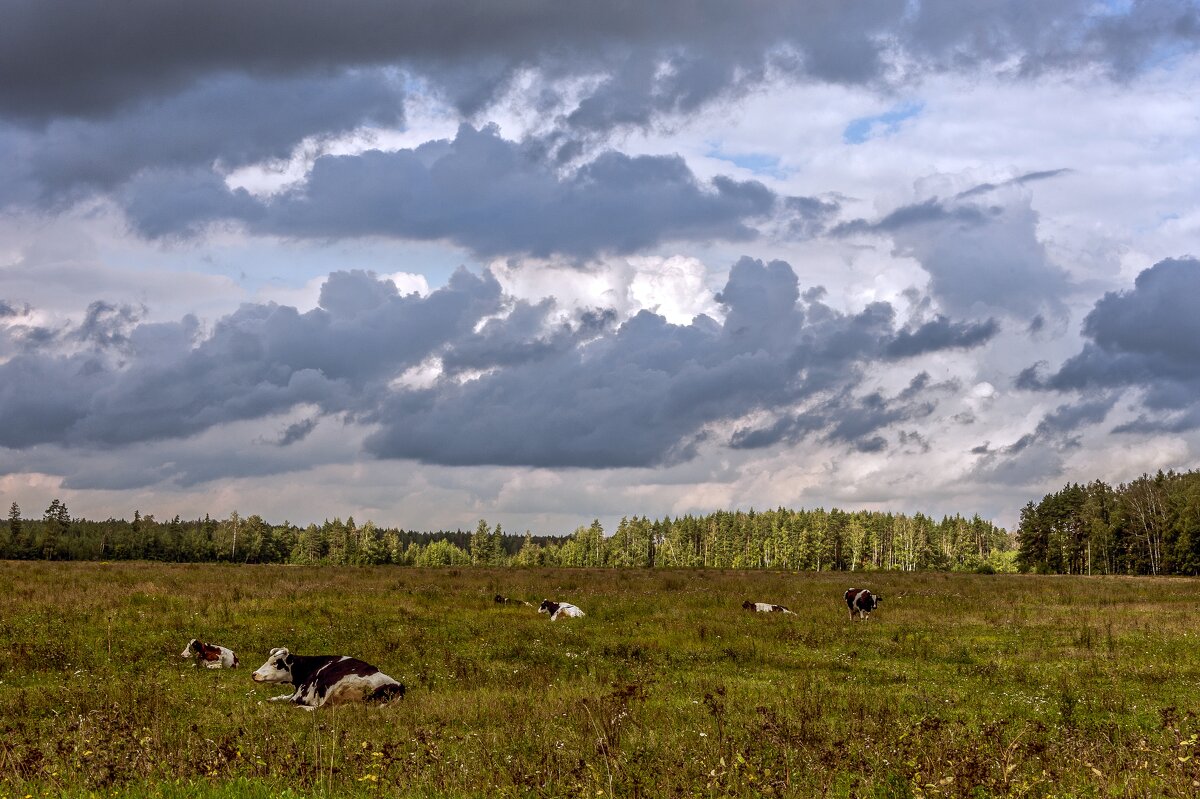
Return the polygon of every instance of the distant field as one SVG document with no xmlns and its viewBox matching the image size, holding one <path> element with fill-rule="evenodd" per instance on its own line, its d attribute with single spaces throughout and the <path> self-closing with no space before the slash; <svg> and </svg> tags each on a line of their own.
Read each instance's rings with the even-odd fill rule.
<svg viewBox="0 0 1200 799">
<path fill-rule="evenodd" d="M 1200 581 L 1184 579 L 688 571 L 492 570 L 0 562 L 0 795 L 207 796 L 840 796 L 1193 796 L 1200 792 Z M 262 699 L 287 689 L 253 684 L 249 676 L 274 645 L 305 654 L 352 653 L 408 684 L 409 696 L 384 708 L 353 706 L 308 712 Z M 233 647 L 243 662 L 238 671 L 196 671 L 177 657 L 191 636 Z M 532 609 L 493 605 L 495 592 L 536 602 L 545 597 L 573 601 L 588 617 L 554 624 Z M 840 594 L 849 586 L 869 586 L 887 598 L 869 623 L 850 623 Z M 797 615 L 751 614 L 739 609 L 744 598 L 786 604 Z"/>
</svg>

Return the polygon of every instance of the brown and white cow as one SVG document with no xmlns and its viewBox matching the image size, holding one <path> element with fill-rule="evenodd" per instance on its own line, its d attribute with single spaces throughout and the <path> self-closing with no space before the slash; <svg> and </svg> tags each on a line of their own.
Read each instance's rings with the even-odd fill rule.
<svg viewBox="0 0 1200 799">
<path fill-rule="evenodd" d="M 181 658 L 186 659 L 193 658 L 196 665 L 202 664 L 209 669 L 236 668 L 240 662 L 233 651 L 225 647 L 209 644 L 193 638 L 181 653 Z"/>
<path fill-rule="evenodd" d="M 867 619 L 872 611 L 876 609 L 878 605 L 884 598 L 880 595 L 876 595 L 866 589 L 851 588 L 844 594 L 850 613 L 850 619 L 854 620 L 856 613 L 860 619 Z"/>
<path fill-rule="evenodd" d="M 743 609 L 753 612 L 778 613 L 793 614 L 790 610 L 784 606 L 770 603 L 754 602 L 747 600 L 742 603 Z"/>
<path fill-rule="evenodd" d="M 319 707 L 359 701 L 384 702 L 405 696 L 405 686 L 382 672 L 374 666 L 352 657 L 332 655 L 308 656 L 291 654 L 287 648 L 273 648 L 266 663 L 254 672 L 252 677 L 255 682 L 292 684 L 296 688 L 291 694 L 272 697 L 267 701 L 290 701 L 310 712 Z"/>
<path fill-rule="evenodd" d="M 556 602 L 545 599 L 538 608 L 538 613 L 549 613 L 551 621 L 556 621 L 561 618 L 576 617 L 582 617 L 585 615 L 583 611 L 572 604 Z"/>
</svg>

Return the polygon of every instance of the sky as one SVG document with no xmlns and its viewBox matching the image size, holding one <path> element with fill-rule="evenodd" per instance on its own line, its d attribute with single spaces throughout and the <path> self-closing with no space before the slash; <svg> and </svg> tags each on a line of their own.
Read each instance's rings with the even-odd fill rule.
<svg viewBox="0 0 1200 799">
<path fill-rule="evenodd" d="M 975 515 L 1015 529 L 1021 506 L 1071 482 L 1131 480 L 1146 472 L 1200 468 L 1200 11 L 1197 0 L 805 0 L 610 2 L 439 0 L 211 3 L 0 0 L 0 502 L 35 517 L 56 497 L 84 518 L 252 514 L 301 524 L 341 516 L 411 529 L 473 528 L 480 517 L 513 533 L 562 534 L 598 518 L 611 531 L 623 515 L 665 516 L 778 506 Z"/>
</svg>

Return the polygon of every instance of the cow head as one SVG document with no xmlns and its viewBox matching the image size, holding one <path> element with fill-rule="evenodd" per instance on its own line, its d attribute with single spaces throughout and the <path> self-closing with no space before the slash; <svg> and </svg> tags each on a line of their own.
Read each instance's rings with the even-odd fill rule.
<svg viewBox="0 0 1200 799">
<path fill-rule="evenodd" d="M 192 639 L 187 645 L 180 656 L 183 659 L 187 659 L 193 657 L 200 649 L 201 645 L 198 639 Z"/>
<path fill-rule="evenodd" d="M 747 600 L 742 603 L 742 608 L 746 610 L 756 610 L 756 604 L 749 600 Z"/>
<path fill-rule="evenodd" d="M 496 594 L 494 598 L 494 603 L 508 603 L 509 600 L 501 594 Z"/>
<path fill-rule="evenodd" d="M 273 648 L 270 653 L 269 659 L 252 674 L 252 678 L 255 682 L 292 683 L 292 665 L 295 657 L 285 648 Z"/>
<path fill-rule="evenodd" d="M 545 598 L 538 609 L 538 613 L 546 613 L 553 614 L 559 607 L 558 603 L 553 602 Z"/>
</svg>

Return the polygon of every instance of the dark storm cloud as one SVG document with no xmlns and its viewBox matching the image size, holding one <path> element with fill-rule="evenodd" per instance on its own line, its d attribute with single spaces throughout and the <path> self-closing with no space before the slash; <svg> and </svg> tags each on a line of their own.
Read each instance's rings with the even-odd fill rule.
<svg viewBox="0 0 1200 799">
<path fill-rule="evenodd" d="M 812 299 L 801 303 L 795 272 L 785 263 L 741 259 L 731 271 L 727 285 L 718 296 L 727 314 L 722 324 L 702 315 L 688 325 L 672 325 L 653 313 L 641 312 L 611 333 L 466 382 L 443 380 L 430 389 L 404 392 L 388 400 L 377 417 L 381 429 L 366 442 L 373 454 L 451 465 L 484 464 L 598 468 L 659 465 L 689 459 L 700 441 L 713 435 L 708 426 L 756 413 L 805 404 L 809 408 L 767 427 L 738 430 L 730 444 L 739 448 L 763 446 L 820 432 L 828 441 L 868 452 L 884 446 L 878 433 L 889 425 L 928 414 L 933 406 L 908 394 L 888 399 L 875 394 L 857 398 L 865 364 L 883 358 L 896 333 L 891 306 L 879 302 L 856 314 L 842 314 Z M 915 381 L 916 394 L 927 384 L 927 376 Z"/>
<path fill-rule="evenodd" d="M 488 320 L 475 332 L 462 336 L 442 357 L 443 370 L 450 375 L 501 368 L 510 368 L 520 364 L 547 359 L 611 331 L 616 315 L 610 310 L 585 312 L 570 323 L 564 320 L 550 325 L 548 319 L 555 306 L 552 300 L 546 299 L 534 305 L 519 299 L 506 317 Z"/>
<path fill-rule="evenodd" d="M 765 0 L 749 11 L 725 0 L 668 0 L 652 4 L 537 0 L 517 6 L 505 3 L 349 0 L 338 4 L 216 1 L 202 6 L 134 0 L 115 7 L 95 0 L 8 0 L 0 29 L 0 152 L 0 206 L 57 210 L 98 195 L 113 195 L 143 237 L 190 236 L 211 224 L 235 219 L 253 232 L 298 237 L 383 236 L 452 241 L 482 256 L 516 253 L 576 257 L 635 252 L 671 240 L 748 240 L 768 217 L 780 213 L 782 234 L 796 239 L 821 235 L 835 219 L 837 204 L 811 198 L 778 198 L 757 182 L 698 181 L 680 159 L 597 153 L 614 129 L 652 126 L 718 102 L 733 101 L 776 78 L 882 87 L 929 72 L 996 68 L 1014 77 L 1095 64 L 1121 76 L 1200 42 L 1195 4 L 1181 0 L 1135 3 L 1123 11 L 1083 0 L 1035 0 L 963 5 L 943 0 L 916 3 Z M 1020 232 L 1003 227 L 1013 210 L 930 201 L 873 222 L 858 220 L 836 227 L 837 235 L 888 234 L 927 265 L 946 312 L 964 317 L 977 301 L 1031 317 L 1063 287 L 1063 275 L 1031 264 L 1045 257 L 1022 238 L 1003 263 L 993 240 Z M 404 98 L 410 91 L 445 98 L 476 125 L 501 101 L 536 110 L 545 127 L 537 140 L 518 144 L 467 127 L 454 142 L 404 151 L 320 158 L 306 184 L 264 203 L 224 187 L 229 170 L 290 156 L 302 142 L 320 142 L 366 125 L 402 126 Z M 1015 178 L 1016 184 L 1057 175 L 1048 171 Z"/>
<path fill-rule="evenodd" d="M 1019 388 L 1087 393 L 1135 388 L 1141 391 L 1141 403 L 1147 413 L 1136 421 L 1116 428 L 1123 432 L 1144 432 L 1154 430 L 1179 432 L 1200 427 L 1200 318 L 1195 309 L 1195 297 L 1200 296 L 1200 262 L 1193 258 L 1164 259 L 1139 274 L 1131 291 L 1105 293 L 1085 318 L 1081 332 L 1087 340 L 1079 353 L 1069 359 L 1055 372 L 1044 376 L 1045 364 L 1034 365 L 1023 371 L 1016 382 Z"/>
<path fill-rule="evenodd" d="M 930 292 L 944 310 L 954 315 L 975 316 L 995 309 L 1019 318 L 1034 318 L 1047 312 L 1060 317 L 1064 312 L 1063 297 L 1071 286 L 1065 272 L 1049 260 L 1044 246 L 1037 238 L 1038 217 L 1027 196 L 1006 197 L 1003 203 L 982 205 L 970 197 L 945 201 L 934 198 L 896 209 L 875 222 L 859 219 L 838 224 L 830 232 L 834 236 L 886 235 L 894 242 L 897 254 L 914 258 L 930 276 Z"/>
<path fill-rule="evenodd" d="M 1101 19 L 1090 29 L 1087 44 L 1093 52 L 1101 52 L 1117 72 L 1125 74 L 1136 71 L 1148 62 L 1152 62 L 1174 54 L 1177 49 L 1193 46 L 1200 40 L 1200 7 L 1192 0 L 1161 0 L 1154 2 L 1143 1 L 1133 3 L 1131 13 L 1114 15 Z"/>
<path fill-rule="evenodd" d="M 1063 472 L 1063 453 L 1079 447 L 1080 441 L 1076 433 L 1081 428 L 1102 423 L 1115 404 L 1118 397 L 1114 394 L 1061 405 L 1043 416 L 1034 431 L 1023 435 L 1010 445 L 994 448 L 986 444 L 975 447 L 969 452 L 981 456 L 972 470 L 972 476 L 976 479 L 1008 485 L 1032 485 Z"/>
<path fill-rule="evenodd" d="M 98 300 L 89 306 L 82 322 L 72 333 L 73 337 L 80 341 L 102 349 L 113 347 L 126 347 L 130 342 L 130 333 L 144 314 L 144 310 L 127 305 L 116 305 Z"/>
<path fill-rule="evenodd" d="M 1018 75 L 1028 75 L 1086 64 L 1101 64 L 1118 77 L 1127 76 L 1175 48 L 1193 45 L 1200 40 L 1200 12 L 1193 0 L 1159 0 L 1126 4 L 1094 3 L 1089 0 L 1059 0 L 1055 2 L 981 3 L 963 4 L 950 0 L 921 0 L 909 29 L 911 49 L 942 68 L 966 68 L 981 63 L 1001 63 L 1010 58 Z"/>
<path fill-rule="evenodd" d="M 315 417 L 311 417 L 292 424 L 287 426 L 278 438 L 278 446 L 285 447 L 305 439 L 317 426 L 319 419 Z"/>
<path fill-rule="evenodd" d="M 30 117 L 103 114 L 141 97 L 178 90 L 205 74 L 227 72 L 280 75 L 322 67 L 397 64 L 422 74 L 468 114 L 491 101 L 518 69 L 534 68 L 553 78 L 605 73 L 609 77 L 577 108 L 574 123 L 581 128 L 602 127 L 626 121 L 642 124 L 654 113 L 689 109 L 753 80 L 770 67 L 839 82 L 862 82 L 874 79 L 883 67 L 884 36 L 899 23 L 904 7 L 879 0 L 848 5 L 822 0 L 800 7 L 782 1 L 759 4 L 753 13 L 718 0 L 619 5 L 541 0 L 522 5 L 418 0 L 393 4 L 354 0 L 336 5 L 288 3 L 270 0 L 249 4 L 218 0 L 201 8 L 140 0 L 122 5 L 118 13 L 103 3 L 76 0 L 51 7 L 35 2 L 8 2 L 0 42 L 0 75 L 15 77 L 0 83 L 0 113 Z"/>
<path fill-rule="evenodd" d="M 834 200 L 825 200 L 814 197 L 803 197 L 794 196 L 785 198 L 783 205 L 786 222 L 786 233 L 788 237 L 798 239 L 811 238 L 823 233 L 840 209 L 840 204 Z"/>
<path fill-rule="evenodd" d="M 198 170 L 184 171 L 144 171 L 118 190 L 116 197 L 123 207 L 130 227 L 139 235 L 148 238 L 184 238 L 196 235 L 212 224 L 238 219 L 245 221 L 259 219 L 264 214 L 262 204 L 243 189 L 230 190 L 221 177 L 212 171 Z"/>
<path fill-rule="evenodd" d="M 987 193 L 1006 186 L 1017 186 L 1061 176 L 1066 174 L 1070 174 L 1073 170 L 1065 168 L 1031 172 L 997 184 L 989 183 L 984 183 L 955 195 L 955 199 L 964 199 Z"/>
<path fill-rule="evenodd" d="M 776 208 L 776 196 L 757 181 L 738 182 L 722 176 L 702 184 L 679 156 L 631 156 L 609 151 L 564 177 L 538 153 L 501 137 L 493 126 L 478 130 L 464 124 L 453 141 L 432 141 L 412 150 L 320 157 L 303 185 L 259 203 L 244 193 L 230 192 L 215 175 L 207 181 L 181 178 L 173 188 L 170 175 L 152 178 L 124 193 L 126 211 L 136 229 L 150 236 L 185 232 L 222 217 L 241 220 L 251 231 L 298 237 L 330 238 L 372 236 L 453 241 L 485 257 L 518 252 L 544 257 L 555 253 L 584 259 L 604 252 L 628 254 L 671 239 L 710 240 L 748 240 L 756 235 L 749 223 L 767 218 Z"/>
<path fill-rule="evenodd" d="M 0 299 L 0 319 L 7 318 L 13 318 L 27 315 L 30 310 L 28 306 L 19 307 L 5 300 Z"/>
<path fill-rule="evenodd" d="M 1120 12 L 1086 0 L 1029 0 L 965 5 L 954 0 L 928 0 L 908 5 L 887 0 L 810 0 L 802 4 L 778 0 L 756 3 L 752 12 L 722 0 L 671 0 L 650 4 L 613 4 L 566 0 L 537 0 L 522 4 L 416 0 L 389 4 L 355 0 L 335 4 L 215 0 L 202 6 L 137 0 L 115 7 L 95 0 L 11 0 L 5 4 L 0 37 L 0 114 L 34 119 L 105 114 L 143 98 L 178 91 L 206 75 L 228 73 L 282 76 L 319 68 L 395 64 L 422 74 L 469 114 L 490 102 L 518 70 L 534 69 L 550 78 L 606 75 L 572 112 L 571 124 L 586 129 L 625 123 L 643 124 L 657 114 L 686 111 L 753 86 L 769 71 L 843 83 L 884 82 L 898 62 L 911 70 L 960 70 L 993 65 L 1020 75 L 1083 64 L 1098 64 L 1121 76 L 1200 38 L 1196 5 L 1188 0 L 1141 1 Z"/>
<path fill-rule="evenodd" d="M 898 423 L 926 417 L 936 409 L 936 400 L 920 399 L 929 387 L 929 375 L 923 372 L 916 376 L 904 390 L 890 399 L 878 391 L 855 397 L 849 387 L 836 395 L 821 400 L 801 413 L 783 416 L 768 426 L 740 428 L 732 437 L 731 446 L 740 449 L 760 448 L 782 442 L 794 444 L 816 433 L 822 433 L 820 439 L 828 443 L 844 444 L 859 452 L 877 452 L 887 449 L 887 441 L 879 432 Z M 901 443 L 907 444 L 911 439 L 902 435 Z"/>
<path fill-rule="evenodd" d="M 1083 401 L 1076 404 L 1061 405 L 1052 412 L 1045 415 L 1038 425 L 1036 432 L 1038 436 L 1045 437 L 1068 435 L 1083 426 L 1098 424 L 1104 421 L 1116 401 L 1116 396 L 1108 396 L 1090 400 Z"/>
<path fill-rule="evenodd" d="M 495 464 L 599 468 L 658 465 L 689 459 L 704 439 L 745 449 L 813 435 L 832 445 L 868 453 L 887 449 L 890 428 L 931 414 L 940 390 L 923 371 L 893 397 L 863 388 L 869 365 L 890 360 L 902 333 L 891 305 L 876 302 L 856 313 L 843 313 L 821 303 L 822 291 L 802 292 L 789 264 L 743 259 L 734 265 L 718 300 L 724 308 L 724 322 L 700 315 L 687 325 L 674 325 L 646 310 L 619 325 L 607 308 L 565 315 L 549 300 L 532 304 L 505 296 L 493 275 L 457 271 L 447 286 L 426 296 L 399 294 L 394 284 L 363 271 L 335 272 L 321 289 L 319 307 L 306 313 L 274 304 L 246 304 L 206 329 L 192 316 L 169 324 L 139 321 L 139 310 L 96 302 L 81 322 L 21 348 L 0 367 L 0 449 L 67 447 L 82 454 L 131 447 L 149 457 L 168 441 L 192 438 L 222 426 L 306 409 L 305 416 L 243 459 L 141 471 L 78 480 L 142 481 L 148 475 L 185 482 L 242 473 L 247 463 L 278 470 L 281 462 L 266 450 L 310 451 L 308 439 L 323 418 L 335 417 L 371 433 L 365 444 L 370 455 L 450 465 Z M 727 441 L 729 427 L 755 415 L 775 416 L 779 423 L 738 431 Z M 965 345 L 957 334 L 924 344 L 922 351 Z M 430 385 L 414 378 L 441 364 L 441 372 Z"/>
<path fill-rule="evenodd" d="M 14 126 L 0 127 L 0 148 L 23 156 L 6 166 L 0 202 L 50 206 L 71 201 L 94 191 L 111 191 L 145 170 L 196 170 L 201 190 L 208 170 L 216 164 L 223 170 L 288 157 L 303 139 L 335 136 L 367 124 L 398 126 L 403 123 L 403 92 L 396 77 L 380 71 L 262 80 L 239 75 L 216 75 L 176 95 L 146 101 L 105 118 L 59 118 L 37 128 Z"/>
<path fill-rule="evenodd" d="M 931 451 L 932 447 L 927 438 L 916 431 L 907 431 L 901 430 L 898 435 L 898 440 L 901 447 L 909 454 L 925 454 Z"/>
<path fill-rule="evenodd" d="M 184 437 L 227 422 L 259 418 L 309 402 L 327 411 L 358 410 L 377 402 L 388 380 L 424 359 L 433 350 L 470 332 L 483 317 L 500 310 L 500 288 L 491 276 L 477 277 L 459 270 L 447 286 L 424 297 L 398 295 L 393 284 L 384 301 L 369 310 L 343 301 L 302 314 L 292 307 L 249 304 L 218 321 L 209 335 L 202 335 L 197 321 L 189 316 L 176 323 L 139 324 L 127 333 L 119 360 L 91 352 L 60 353 L 50 345 L 27 351 L 0 365 L 0 446 L 23 447 L 38 443 L 95 446 Z M 338 277 L 335 282 L 344 295 L 347 283 L 376 281 L 372 275 L 360 272 Z"/>
<path fill-rule="evenodd" d="M 896 358 L 911 357 L 933 351 L 949 349 L 967 349 L 976 347 L 992 339 L 999 332 L 999 324 L 992 318 L 979 323 L 961 322 L 954 322 L 939 314 L 936 318 L 913 329 L 900 331 L 887 349 L 887 355 Z"/>
<path fill-rule="evenodd" d="M 1102 424 L 1118 400 L 1130 389 L 1136 390 L 1141 413 L 1135 420 L 1115 426 L 1113 433 L 1183 433 L 1200 427 L 1200 322 L 1194 309 L 1194 298 L 1200 295 L 1200 261 L 1187 258 L 1163 260 L 1139 274 L 1131 291 L 1106 293 L 1086 316 L 1081 330 L 1086 340 L 1082 350 L 1051 373 L 1043 361 L 1020 372 L 1015 385 L 1024 390 L 1070 392 L 1080 397 L 1047 414 L 1033 431 L 1009 447 L 988 454 L 979 466 L 980 474 L 1001 473 L 1015 482 L 1034 482 L 1035 472 L 1025 481 L 1017 480 L 1031 450 L 1039 450 L 1043 476 L 1053 476 L 1055 463 L 1061 470 L 1061 452 L 1079 445 L 1075 432 L 1084 427 Z"/>
<path fill-rule="evenodd" d="M 1113 428 L 1113 433 L 1152 434 L 1180 434 L 1200 429 L 1200 406 L 1195 405 L 1183 411 L 1171 413 L 1150 415 L 1142 414 L 1137 419 L 1117 426 Z"/>
<path fill-rule="evenodd" d="M 985 209 L 974 206 L 949 206 L 934 197 L 920 203 L 908 206 L 903 206 L 891 212 L 876 222 L 858 219 L 839 224 L 831 231 L 832 235 L 840 237 L 864 233 L 890 234 L 911 227 L 939 223 L 956 223 L 964 225 L 975 225 L 984 223 L 989 212 L 993 215 L 998 212 L 994 209 Z"/>
<path fill-rule="evenodd" d="M 1029 447 L 1027 442 L 1017 442 L 1021 445 L 1005 451 L 985 453 L 968 475 L 973 479 L 988 485 L 994 484 L 1004 486 L 1035 486 L 1064 473 L 1063 455 L 1053 446 Z"/>
<path fill-rule="evenodd" d="M 62 476 L 62 488 L 69 490 L 119 491 L 165 484 L 185 488 L 220 479 L 255 479 L 301 471 L 328 464 L 343 464 L 354 456 L 354 445 L 348 441 L 344 447 L 336 440 L 309 435 L 283 446 L 242 429 L 211 436 L 203 435 L 184 440 L 152 441 L 129 446 L 85 449 L 77 446 L 66 451 L 56 446 L 44 445 L 18 450 L 0 448 L 0 475 L 31 472 L 43 472 Z"/>
</svg>

